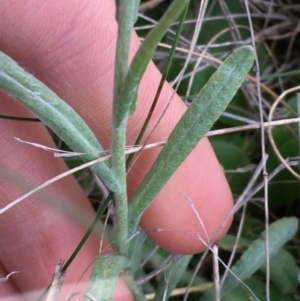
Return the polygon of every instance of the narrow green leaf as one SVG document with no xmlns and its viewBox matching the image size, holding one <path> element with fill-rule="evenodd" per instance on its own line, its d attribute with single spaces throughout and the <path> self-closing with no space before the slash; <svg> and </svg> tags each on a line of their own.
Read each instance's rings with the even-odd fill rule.
<svg viewBox="0 0 300 301">
<path fill-rule="evenodd" d="M 125 82 L 119 95 L 118 105 L 116 113 L 117 114 L 115 122 L 115 126 L 119 127 L 119 126 L 128 116 L 129 112 L 132 114 L 136 106 L 135 104 L 137 97 L 137 93 L 139 84 L 148 64 L 152 57 L 158 44 L 167 30 L 169 29 L 173 21 L 176 20 L 189 1 L 190 0 L 174 0 L 171 4 L 161 19 L 158 23 L 149 33 L 135 55 L 129 69 L 128 73 L 126 77 Z"/>
<path fill-rule="evenodd" d="M 75 111 L 44 84 L 21 68 L 20 66 L 4 53 L 0 52 L 0 88 L 12 96 L 38 117 L 44 124 L 50 128 L 74 151 L 85 154 L 81 158 L 85 161 L 90 161 L 105 155 L 105 152 L 92 132 L 80 116 Z M 119 191 L 119 185 L 114 174 L 107 163 L 99 163 L 93 167 L 96 173 L 102 178 L 105 183 L 112 191 Z"/>
<path fill-rule="evenodd" d="M 138 14 L 140 2 L 140 0 L 133 0 L 134 2 L 135 7 L 134 14 L 132 16 L 132 28 L 137 21 L 138 19 Z"/>
<path fill-rule="evenodd" d="M 266 259 L 265 246 L 265 230 L 259 238 L 254 241 L 244 253 L 240 259 L 232 268 L 232 272 L 236 275 L 242 280 L 248 278 L 260 268 L 264 263 Z M 270 257 L 277 253 L 280 248 L 288 241 L 293 238 L 296 233 L 298 229 L 298 219 L 294 217 L 287 218 L 283 218 L 271 224 L 269 228 L 269 247 Z M 233 278 L 229 276 L 225 281 L 222 291 L 225 293 L 231 289 L 231 283 L 236 282 Z"/>
<path fill-rule="evenodd" d="M 171 134 L 166 144 L 149 172 L 135 194 L 129 206 L 130 220 L 130 231 L 134 231 L 140 217 L 143 212 L 176 170 L 195 147 L 199 141 L 211 127 L 220 116 L 237 91 L 251 67 L 253 63 L 255 55 L 252 47 L 246 46 L 240 48 L 235 51 L 227 58 L 223 64 L 212 76 L 207 83 L 196 97 Z"/>
<path fill-rule="evenodd" d="M 168 57 L 165 68 L 164 68 L 161 79 L 154 98 L 152 104 L 150 108 L 147 116 L 142 127 L 136 140 L 134 144 L 136 145 L 140 144 L 141 141 L 144 135 L 149 123 L 156 106 L 163 87 L 169 71 L 171 66 L 180 37 L 187 14 L 189 6 L 190 5 L 186 5 L 186 7 L 181 16 L 179 22 L 173 42 Z M 127 169 L 131 164 L 133 158 L 135 154 L 130 154 L 127 159 L 126 164 Z M 130 115 L 131 113 L 132 115 L 136 108 L 136 102 L 133 102 L 130 111 Z"/>
<path fill-rule="evenodd" d="M 234 265 L 231 270 L 240 280 L 244 280 L 254 274 L 258 269 L 264 265 L 266 259 L 265 240 L 265 231 L 263 231 L 259 238 L 255 240 L 243 254 L 241 258 Z M 271 224 L 269 228 L 269 247 L 270 257 L 276 254 L 281 247 L 288 241 L 293 238 L 296 233 L 298 229 L 298 219 L 294 217 L 287 218 L 283 218 Z M 235 278 L 230 274 L 229 274 L 225 281 L 221 292 L 223 298 L 234 288 L 239 284 Z M 214 300 L 214 295 L 213 290 L 209 290 L 201 299 L 201 301 L 210 301 Z"/>
<path fill-rule="evenodd" d="M 290 253 L 283 249 L 280 249 L 277 254 L 274 255 L 270 260 L 270 276 L 271 282 L 273 282 L 282 294 L 294 293 L 299 284 L 298 274 L 298 270 L 296 262 L 294 257 Z M 265 273 L 266 271 L 266 267 L 262 266 L 261 270 Z"/>
<path fill-rule="evenodd" d="M 157 289 L 155 293 L 155 297 L 153 301 L 155 301 L 168 300 L 172 292 L 176 287 L 183 274 L 184 274 L 187 269 L 187 267 L 192 257 L 191 255 L 186 255 L 178 259 L 175 263 L 171 265 L 169 273 L 166 277 L 168 278 L 168 281 L 160 281 Z"/>
<path fill-rule="evenodd" d="M 265 286 L 266 286 L 264 282 L 257 279 L 250 279 L 252 278 L 245 280 L 245 283 L 250 290 L 251 290 L 252 294 L 243 287 L 237 287 L 230 292 L 223 301 L 252 301 L 256 300 L 263 301 L 268 301 L 266 297 Z M 270 292 L 271 300 L 274 301 L 283 301 L 285 300 L 281 295 L 277 288 L 271 285 L 270 288 Z M 293 299 L 289 301 L 296 301 Z"/>
<path fill-rule="evenodd" d="M 129 23 L 129 24 L 132 28 L 134 24 L 135 24 L 138 19 L 138 14 L 140 2 L 140 0 L 129 0 L 131 1 L 127 1 L 126 0 L 127 4 L 132 5 L 134 6 L 134 10 L 131 12 L 133 12 L 131 16 L 129 16 L 129 21 L 131 18 L 132 22 Z M 119 16 L 120 10 L 122 10 L 123 9 L 119 7 L 122 5 L 122 1 L 118 0 L 115 0 L 116 4 L 116 20 L 119 21 Z"/>
<path fill-rule="evenodd" d="M 218 242 L 218 246 L 223 249 L 226 250 L 231 251 L 234 247 L 236 243 L 236 236 L 228 234 L 227 234 L 219 241 Z M 248 247 L 251 243 L 252 241 L 249 239 L 245 239 L 247 238 L 240 237 L 238 241 L 237 248 Z"/>
<path fill-rule="evenodd" d="M 112 301 L 114 294 L 119 275 L 121 271 L 126 265 L 128 260 L 122 256 L 106 255 L 104 256 L 99 256 L 96 260 L 88 285 L 87 292 L 88 295 L 84 298 L 84 301 L 96 300 L 99 301 Z M 92 297 L 92 299 L 88 297 Z"/>
</svg>

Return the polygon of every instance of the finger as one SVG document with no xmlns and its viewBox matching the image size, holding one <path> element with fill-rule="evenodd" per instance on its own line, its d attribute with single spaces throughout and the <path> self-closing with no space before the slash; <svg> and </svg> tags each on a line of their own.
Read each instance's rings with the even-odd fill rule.
<svg viewBox="0 0 300 301">
<path fill-rule="evenodd" d="M 111 108 L 113 85 L 113 71 L 116 31 L 116 24 L 114 20 L 113 1 L 78 1 L 75 6 L 74 1 L 65 1 L 62 7 L 59 2 L 50 2 L 37 9 L 37 1 L 32 0 L 28 6 L 17 8 L 13 16 L 8 13 L 5 17 L 6 28 L 10 28 L 9 34 L 4 32 L 3 45 L 16 45 L 7 49 L 9 53 L 74 107 L 86 121 L 102 143 L 105 149 L 109 149 L 111 143 L 110 130 Z M 174 252 L 192 253 L 204 250 L 206 241 L 212 238 L 223 223 L 232 205 L 232 197 L 223 173 L 208 141 L 203 139 L 190 156 L 181 166 L 142 217 L 141 223 L 144 228 L 160 228 L 167 232 L 148 232 L 160 245 Z M 136 114 L 129 120 L 128 144 L 133 144 L 148 111 L 161 75 L 151 63 L 144 77 L 139 92 L 139 102 Z M 186 109 L 179 98 L 175 96 L 165 116 L 150 141 L 165 140 Z M 132 195 L 158 154 L 158 150 L 145 152 L 131 171 L 128 178 L 129 195 Z M 174 91 L 166 84 L 161 94 L 160 102 L 154 113 L 149 129 L 153 128 Z M 12 24 L 13 17 L 18 20 L 29 20 L 25 35 L 17 21 Z M 131 54 L 133 55 L 139 44 L 138 39 L 133 34 Z M 59 15 L 64 15 L 64 22 L 58 22 L 53 31 L 53 19 L 57 19 Z M 220 232 L 219 237 L 226 232 L 230 224 L 230 219 Z M 34 22 L 25 17 L 29 14 L 36 14 Z M 193 203 L 195 211 L 184 197 L 184 193 Z M 199 211 L 200 219 L 194 213 Z M 199 235 L 204 241 L 199 240 Z"/>
<path fill-rule="evenodd" d="M 0 220 L 0 232 L 1 260 L 8 270 L 16 266 L 21 273 L 14 278 L 17 285 L 29 299 L 36 299 L 41 293 L 41 288 L 45 288 L 50 282 L 56 263 L 61 259 L 67 259 L 78 244 L 94 216 L 94 212 L 89 205 L 85 196 L 74 179 L 72 177 L 54 185 L 49 189 L 44 190 L 39 196 L 30 198 L 24 203 L 17 206 L 2 216 Z M 21 195 L 52 177 L 66 170 L 66 166 L 61 160 L 53 159 L 50 154 L 43 153 L 19 144 L 12 138 L 17 137 L 30 141 L 35 140 L 44 145 L 54 146 L 45 128 L 39 124 L 19 123 L 1 120 L 3 146 L 0 151 L 2 160 L 1 169 L 1 206 Z M 74 285 L 83 274 L 81 285 L 77 285 L 76 290 L 84 291 L 90 270 L 85 271 L 95 258 L 99 250 L 99 235 L 88 241 L 69 269 L 65 281 L 68 286 L 60 296 L 65 297 L 69 291 L 70 285 Z M 28 116 L 28 112 L 1 92 L 1 114 L 21 116 Z M 116 294 L 124 300 L 131 300 L 131 295 L 126 287 L 120 282 Z M 104 242 L 104 250 L 108 252 L 108 243 Z M 7 9 L 7 3 L 3 3 L 3 7 Z M 6 29 L 1 24 L 0 28 L 5 31 Z M 7 44 L 3 44 L 1 48 L 6 48 Z"/>
<path fill-rule="evenodd" d="M 72 175 L 50 186 L 34 196 L 27 199 L 3 214 L 0 220 L 0 245 L 1 251 L 0 258 L 7 270 L 17 270 L 21 272 L 12 277 L 18 287 L 30 301 L 36 299 L 50 283 L 56 265 L 59 261 L 68 259 L 80 241 L 94 217 L 94 213 L 84 193 Z M 1 163 L 0 168 L 0 179 L 1 207 L 47 180 L 67 170 L 64 161 L 55 159 L 52 154 L 44 152 L 30 146 L 18 143 L 13 137 L 18 137 L 27 141 L 35 141 L 40 144 L 55 147 L 48 132 L 42 124 L 0 120 L 2 135 L 3 146 L 0 150 Z M 100 232 L 101 228 L 99 224 L 97 231 L 87 242 L 67 271 L 64 288 L 61 294 L 62 298 L 66 297 L 80 278 L 80 283 L 76 286 L 75 291 L 84 291 L 91 271 L 91 266 L 99 251 Z M 0 97 L 2 106 L 1 113 L 9 115 L 28 116 L 26 110 L 1 93 Z M 118 294 L 123 295 L 124 299 L 131 298 L 128 290 L 121 286 Z M 106 253 L 111 252 L 109 244 L 105 239 L 101 252 Z"/>
</svg>

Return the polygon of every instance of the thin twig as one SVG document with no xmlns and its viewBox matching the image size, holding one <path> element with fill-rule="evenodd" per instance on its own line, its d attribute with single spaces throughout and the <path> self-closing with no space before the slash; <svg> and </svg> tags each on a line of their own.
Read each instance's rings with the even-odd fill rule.
<svg viewBox="0 0 300 301">
<path fill-rule="evenodd" d="M 215 297 L 215 301 L 219 301 L 221 300 L 220 287 L 220 281 L 219 268 L 219 264 L 218 247 L 219 246 L 215 245 L 212 247 L 213 251 L 212 250 L 213 257 L 213 265 L 214 283 Z"/>
<path fill-rule="evenodd" d="M 60 291 L 65 278 L 65 274 L 62 270 L 63 262 L 61 261 L 59 261 L 57 265 L 56 264 L 55 269 L 52 281 L 50 286 L 49 289 L 46 301 L 57 301 L 59 296 Z"/>
<path fill-rule="evenodd" d="M 57 176 L 50 179 L 50 180 L 46 181 L 32 190 L 8 204 L 0 209 L 0 215 L 15 206 L 28 197 L 59 180 L 85 168 L 91 167 L 96 164 L 107 160 L 112 156 L 108 156 L 104 157 L 88 162 L 77 167 L 69 170 Z M 258 129 L 262 126 L 258 122 L 257 124 L 253 124 L 242 126 L 235 127 L 219 130 L 211 131 L 204 136 L 208 137 L 225 134 L 236 132 L 249 130 L 254 129 Z M 293 118 L 289 119 L 275 121 L 265 122 L 263 123 L 264 127 L 268 127 L 273 126 L 300 122 L 300 118 Z M 166 140 L 150 144 L 149 144 L 144 147 L 145 150 L 163 146 L 166 142 Z M 135 146 L 125 152 L 125 154 L 129 154 L 134 153 L 139 151 L 144 146 Z"/>
<path fill-rule="evenodd" d="M 280 161 L 284 164 L 288 171 L 293 175 L 299 180 L 300 180 L 300 177 L 298 173 L 297 173 L 290 167 L 282 156 L 274 140 L 274 138 L 272 132 L 272 127 L 269 127 L 268 129 L 268 133 L 269 139 L 275 153 Z M 300 90 L 300 85 L 293 88 L 287 90 L 282 93 L 273 104 L 270 110 L 268 119 L 270 123 L 271 122 L 273 118 L 274 112 L 279 103 L 283 100 L 284 97 L 290 93 Z"/>
<path fill-rule="evenodd" d="M 266 159 L 267 161 L 265 146 L 265 135 L 263 105 L 261 93 L 260 78 L 260 64 L 257 55 L 255 40 L 255 36 L 252 23 L 248 0 L 244 1 L 249 24 L 252 42 L 252 46 L 254 47 L 256 54 L 255 63 L 256 61 L 256 87 L 257 91 L 259 108 L 259 112 L 261 127 L 260 131 L 261 133 L 261 149 L 263 165 L 263 174 L 265 186 L 264 187 L 264 193 L 265 215 L 265 237 L 266 259 L 266 300 L 270 301 L 270 265 L 269 242 L 269 219 L 268 196 L 268 175 L 266 165 Z"/>
</svg>

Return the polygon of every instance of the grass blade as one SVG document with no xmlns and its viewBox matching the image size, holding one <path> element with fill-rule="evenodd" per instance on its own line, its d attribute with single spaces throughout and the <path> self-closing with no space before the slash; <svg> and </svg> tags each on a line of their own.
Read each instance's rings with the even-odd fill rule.
<svg viewBox="0 0 300 301">
<path fill-rule="evenodd" d="M 224 63 L 212 76 L 196 97 L 171 134 L 166 144 L 149 172 L 135 194 L 129 206 L 130 222 L 130 233 L 134 232 L 137 224 L 142 213 L 149 205 L 154 198 L 176 170 L 195 147 L 199 141 L 211 127 L 220 116 L 227 106 L 243 82 L 253 63 L 255 55 L 252 47 L 246 46 L 236 50 L 226 59 Z"/>
<path fill-rule="evenodd" d="M 254 241 L 244 253 L 240 259 L 234 265 L 231 270 L 240 280 L 244 280 L 254 274 L 258 269 L 264 265 L 266 259 L 265 240 L 265 231 L 263 231 L 259 238 Z M 288 241 L 293 238 L 297 231 L 299 222 L 297 218 L 293 217 L 283 218 L 277 221 L 270 225 L 269 230 L 269 246 L 270 256 L 275 255 L 284 244 Z M 222 297 L 224 297 L 234 288 L 238 285 L 237 280 L 230 274 L 226 279 L 222 288 Z M 201 301 L 205 301 L 214 300 L 214 294 L 213 290 L 209 290 L 201 299 Z"/>
<path fill-rule="evenodd" d="M 21 68 L 20 66 L 4 53 L 0 52 L 0 88 L 6 92 L 17 100 L 33 113 L 47 126 L 57 135 L 75 152 L 84 153 L 82 157 L 83 161 L 90 161 L 105 155 L 105 152 L 92 132 L 80 116 L 75 111 L 44 84 Z M 114 191 L 119 191 L 119 185 L 114 174 L 107 163 L 100 163 L 92 167 L 95 171 L 102 179 L 109 188 Z"/>
<path fill-rule="evenodd" d="M 158 87 L 152 104 L 148 114 L 146 118 L 138 136 L 134 144 L 135 145 L 139 145 L 142 139 L 147 128 L 155 108 L 157 104 L 158 100 L 166 79 L 173 60 L 174 55 L 177 47 L 186 17 L 188 10 L 188 5 L 186 5 L 186 7 L 180 19 L 172 45 L 170 52 L 169 51 L 167 62 L 165 67 L 162 73 L 162 77 L 161 79 Z M 126 162 L 126 163 L 127 170 L 133 160 L 134 154 L 130 154 Z"/>
<path fill-rule="evenodd" d="M 171 265 L 170 269 L 170 275 L 168 275 L 168 282 L 166 281 L 160 281 L 157 289 L 155 293 L 155 297 L 153 301 L 168 300 L 172 292 L 175 288 L 182 276 L 186 271 L 189 263 L 192 257 L 191 255 L 186 255 L 178 259 L 175 263 Z"/>
</svg>

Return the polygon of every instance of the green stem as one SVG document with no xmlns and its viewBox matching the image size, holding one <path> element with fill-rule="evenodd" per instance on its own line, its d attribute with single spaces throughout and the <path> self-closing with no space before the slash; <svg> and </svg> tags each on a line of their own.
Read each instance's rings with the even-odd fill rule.
<svg viewBox="0 0 300 301">
<path fill-rule="evenodd" d="M 128 213 L 127 190 L 126 180 L 125 155 L 125 125 L 123 128 L 123 124 L 118 128 L 114 128 L 113 133 L 113 146 L 112 165 L 116 173 L 116 175 L 119 179 L 120 186 L 122 192 L 114 194 L 115 198 L 116 216 L 117 230 L 116 243 L 116 249 L 119 255 L 127 255 L 128 224 Z"/>
<path fill-rule="evenodd" d="M 123 115 L 126 117 L 121 122 L 117 122 L 117 113 L 121 108 L 120 103 L 124 100 L 119 97 L 124 84 L 128 69 L 128 63 L 130 39 L 134 21 L 134 17 L 137 13 L 137 2 L 134 0 L 130 1 L 117 1 L 118 34 L 115 64 L 114 89 L 113 111 L 112 144 L 112 166 L 116 176 L 120 184 L 120 190 L 115 193 L 116 218 L 117 224 L 117 230 L 116 247 L 118 254 L 126 256 L 127 252 L 128 224 L 128 211 L 127 194 L 126 171 L 125 153 L 126 137 L 127 114 Z"/>
</svg>

